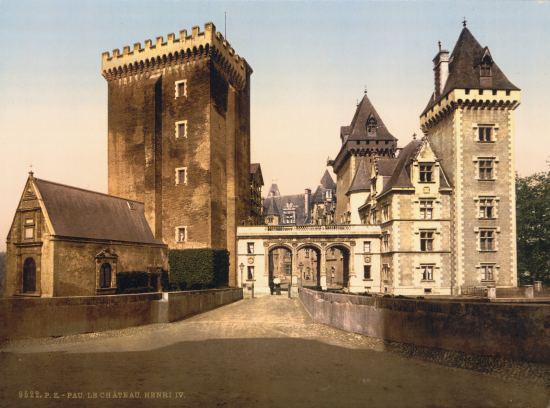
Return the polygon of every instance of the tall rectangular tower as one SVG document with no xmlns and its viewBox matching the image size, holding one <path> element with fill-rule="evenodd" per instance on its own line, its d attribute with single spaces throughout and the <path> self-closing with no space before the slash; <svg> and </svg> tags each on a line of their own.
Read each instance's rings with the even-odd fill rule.
<svg viewBox="0 0 550 408">
<path fill-rule="evenodd" d="M 493 60 L 488 48 L 481 46 L 468 29 L 464 27 L 452 53 L 440 49 L 434 60 L 435 90 L 426 108 L 420 118 L 421 125 L 450 181 L 453 191 L 451 202 L 451 270 L 454 292 L 458 293 L 468 287 L 483 285 L 493 285 L 504 287 L 517 285 L 516 254 L 515 178 L 514 153 L 514 111 L 520 103 L 520 90 L 510 82 Z"/>
<path fill-rule="evenodd" d="M 227 248 L 230 252 L 230 284 L 236 284 L 236 227 L 249 215 L 250 125 L 250 78 L 252 70 L 245 60 L 238 56 L 212 23 L 206 23 L 202 33 L 199 27 L 193 27 L 191 36 L 184 30 L 177 36 L 168 33 L 167 40 L 157 36 L 156 42 L 147 39 L 143 47 L 138 43 L 124 47 L 122 53 L 116 48 L 111 55 L 107 52 L 102 54 L 102 74 L 108 82 L 108 189 L 110 194 L 144 202 L 146 217 L 157 239 L 161 239 L 172 249 L 195 248 Z"/>
</svg>

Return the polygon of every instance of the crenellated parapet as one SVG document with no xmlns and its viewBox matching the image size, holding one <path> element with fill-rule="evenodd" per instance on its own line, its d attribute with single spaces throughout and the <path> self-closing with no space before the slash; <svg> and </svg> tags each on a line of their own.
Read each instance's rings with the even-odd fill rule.
<svg viewBox="0 0 550 408">
<path fill-rule="evenodd" d="M 166 40 L 161 36 L 157 37 L 155 43 L 151 40 L 145 40 L 144 45 L 140 43 L 135 43 L 132 48 L 128 46 L 123 47 L 122 53 L 119 49 L 114 49 L 111 54 L 107 52 L 102 53 L 102 75 L 108 80 L 117 79 L 178 65 L 210 57 L 215 64 L 239 87 L 243 87 L 252 70 L 246 60 L 238 55 L 221 33 L 217 32 L 214 23 L 206 23 L 202 32 L 198 26 L 193 27 L 190 36 L 186 30 L 181 30 L 178 37 L 173 33 L 168 34 Z"/>
</svg>

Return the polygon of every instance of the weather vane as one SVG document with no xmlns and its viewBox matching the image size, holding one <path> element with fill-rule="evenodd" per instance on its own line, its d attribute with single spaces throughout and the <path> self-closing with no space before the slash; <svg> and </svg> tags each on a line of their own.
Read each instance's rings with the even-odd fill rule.
<svg viewBox="0 0 550 408">
<path fill-rule="evenodd" d="M 466 17 L 465 16 L 462 22 L 464 28 L 465 26 L 466 28 L 467 22 Z"/>
</svg>

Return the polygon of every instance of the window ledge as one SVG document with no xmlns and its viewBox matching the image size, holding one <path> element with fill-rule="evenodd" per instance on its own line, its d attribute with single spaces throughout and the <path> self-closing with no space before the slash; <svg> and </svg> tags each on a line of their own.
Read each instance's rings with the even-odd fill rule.
<svg viewBox="0 0 550 408">
<path fill-rule="evenodd" d="M 491 250 L 479 250 L 479 252 L 484 253 L 495 253 L 498 251 L 495 249 Z"/>
<path fill-rule="evenodd" d="M 424 279 L 420 281 L 423 283 L 435 283 L 435 280 L 431 279 L 432 280 L 424 280 Z"/>
<path fill-rule="evenodd" d="M 19 292 L 14 294 L 16 295 L 14 296 L 23 297 L 41 297 L 41 293 L 39 292 Z"/>
<path fill-rule="evenodd" d="M 364 278 L 363 281 L 367 282 L 371 282 L 374 280 L 371 278 L 367 278 L 369 279 Z"/>
<path fill-rule="evenodd" d="M 483 280 L 482 278 L 481 282 L 484 283 L 496 283 L 496 281 L 494 280 Z"/>
<path fill-rule="evenodd" d="M 116 290 L 116 287 L 110 287 L 108 288 L 98 288 L 96 289 L 96 293 L 100 295 L 109 294 L 115 294 Z"/>
</svg>

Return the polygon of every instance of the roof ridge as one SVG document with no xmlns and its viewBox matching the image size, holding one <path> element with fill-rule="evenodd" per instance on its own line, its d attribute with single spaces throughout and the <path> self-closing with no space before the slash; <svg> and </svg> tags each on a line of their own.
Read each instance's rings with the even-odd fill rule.
<svg viewBox="0 0 550 408">
<path fill-rule="evenodd" d="M 59 186 L 72 189 L 104 196 L 107 197 L 125 201 L 130 202 L 141 204 L 144 204 L 144 202 L 128 199 L 118 196 L 112 195 L 105 193 L 95 191 L 86 189 L 79 187 L 72 186 L 65 184 L 51 181 L 42 179 L 40 178 L 33 177 L 34 180 Z"/>
</svg>

